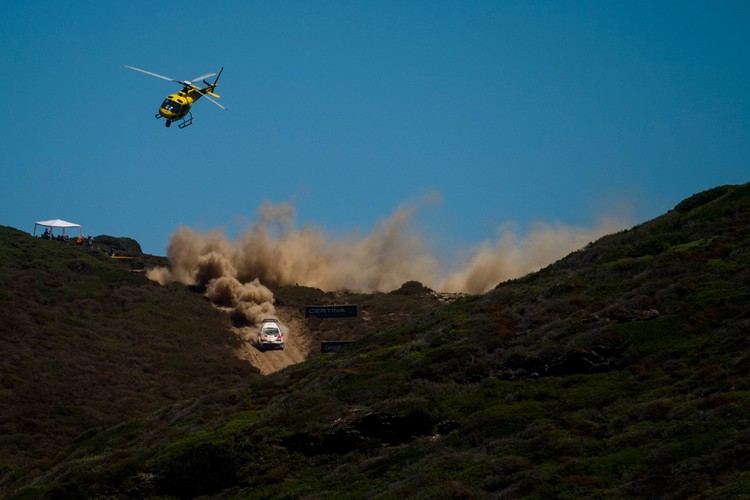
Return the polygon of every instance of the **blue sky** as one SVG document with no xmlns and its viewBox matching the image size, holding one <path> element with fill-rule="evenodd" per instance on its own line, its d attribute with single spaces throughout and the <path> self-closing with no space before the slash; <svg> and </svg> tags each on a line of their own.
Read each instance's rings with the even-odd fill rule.
<svg viewBox="0 0 750 500">
<path fill-rule="evenodd" d="M 498 229 L 513 224 L 521 234 L 535 222 L 588 227 L 603 213 L 638 223 L 660 215 L 691 194 L 722 184 L 738 184 L 750 181 L 750 3 L 725 1 L 401 1 L 53 2 L 30 0 L 4 5 L 0 19 L 0 54 L 5 84 L 0 131 L 1 142 L 0 223 L 31 232 L 35 221 L 60 218 L 83 224 L 84 233 L 134 237 L 146 252 L 165 256 L 169 235 L 182 225 L 203 231 L 223 227 L 231 236 L 246 221 L 253 221 L 262 202 L 294 204 L 298 226 L 314 225 L 336 236 L 369 231 L 403 204 L 433 198 L 418 210 L 415 222 L 436 247 L 469 246 L 496 238 Z M 125 63 L 178 79 L 189 79 L 225 67 L 218 89 L 225 112 L 203 100 L 193 108 L 194 124 L 182 131 L 152 117 L 163 99 L 179 86 L 123 68 Z"/>
</svg>

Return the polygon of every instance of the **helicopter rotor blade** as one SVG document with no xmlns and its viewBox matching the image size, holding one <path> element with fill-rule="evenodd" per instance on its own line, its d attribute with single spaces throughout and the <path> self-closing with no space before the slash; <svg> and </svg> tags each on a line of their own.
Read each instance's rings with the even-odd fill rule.
<svg viewBox="0 0 750 500">
<path fill-rule="evenodd" d="M 206 78 L 216 75 L 215 71 L 214 73 L 209 73 L 193 79 L 189 82 L 192 84 L 196 82 L 200 81 Z"/>
<path fill-rule="evenodd" d="M 225 110 L 229 109 L 227 108 L 212 98 L 207 95 L 206 93 L 199 89 L 196 89 L 201 95 L 202 96 L 206 98 L 206 99 L 219 107 L 224 110 Z"/>
<path fill-rule="evenodd" d="M 127 65 L 123 65 L 127 68 L 136 71 L 168 81 L 177 83 L 191 88 L 212 103 L 224 110 L 229 109 L 224 106 L 212 98 L 208 96 L 205 91 L 193 83 L 199 81 L 200 81 L 215 75 L 217 73 L 209 73 L 196 78 L 193 80 L 178 80 L 162 75 L 138 68 Z"/>
<path fill-rule="evenodd" d="M 184 86 L 185 82 L 167 77 L 165 76 L 148 71 L 138 68 L 127 65 L 124 65 L 126 68 L 147 74 L 161 79 L 182 84 L 183 84 Z"/>
</svg>

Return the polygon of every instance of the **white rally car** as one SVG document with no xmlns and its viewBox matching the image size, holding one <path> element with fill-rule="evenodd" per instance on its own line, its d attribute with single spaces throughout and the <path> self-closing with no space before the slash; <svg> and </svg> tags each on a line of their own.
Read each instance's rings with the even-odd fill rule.
<svg viewBox="0 0 750 500">
<path fill-rule="evenodd" d="M 268 349 L 279 349 L 283 350 L 285 347 L 284 335 L 277 319 L 264 319 L 261 324 L 261 325 L 258 337 L 258 348 L 262 351 Z"/>
</svg>

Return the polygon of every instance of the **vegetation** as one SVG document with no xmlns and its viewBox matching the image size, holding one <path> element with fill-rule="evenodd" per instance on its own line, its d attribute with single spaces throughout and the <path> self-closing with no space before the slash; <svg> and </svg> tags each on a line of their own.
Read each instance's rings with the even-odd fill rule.
<svg viewBox="0 0 750 500">
<path fill-rule="evenodd" d="M 89 248 L 35 238 L 14 229 L 2 227 L 0 233 L 0 341 L 3 353 L 0 392 L 3 410 L 0 415 L 0 468 L 6 475 L 3 482 L 27 471 L 43 471 L 51 465 L 54 454 L 65 448 L 80 434 L 97 427 L 118 425 L 130 418 L 146 415 L 164 406 L 205 394 L 208 387 L 227 388 L 256 375 L 256 370 L 231 356 L 236 337 L 227 331 L 228 320 L 199 295 L 179 286 L 160 287 L 131 269 L 132 261 L 107 257 L 108 249 Z"/>
<path fill-rule="evenodd" d="M 526 497 L 569 498 L 638 497 L 724 497 L 750 495 L 750 219 L 750 185 L 721 187 L 693 196 L 659 218 L 599 240 L 532 275 L 501 284 L 487 294 L 462 298 L 370 333 L 335 355 L 319 356 L 268 377 L 252 376 L 220 353 L 231 340 L 221 334 L 224 318 L 209 308 L 201 297 L 179 286 L 159 288 L 97 256 L 40 252 L 42 242 L 4 228 L 0 250 L 2 289 L 3 343 L 12 371 L 3 370 L 3 405 L 16 415 L 3 423 L 4 492 L 22 498 L 78 496 L 169 497 L 208 495 L 230 498 L 363 497 L 375 498 Z M 103 366 L 121 361 L 140 375 L 157 362 L 176 366 L 171 379 L 160 373 L 158 385 L 136 377 L 137 385 L 110 383 Z M 44 383 L 62 376 L 58 391 L 85 375 L 93 390 L 51 407 Z M 98 343 L 102 361 L 73 355 L 90 343 Z M 47 425 L 46 445 L 34 451 L 28 438 Z M 189 356 L 165 355 L 185 343 L 203 343 Z M 75 317 L 44 312 L 53 303 L 79 312 Z M 180 327 L 162 331 L 164 324 L 186 317 Z M 98 366 L 97 374 L 82 375 L 80 367 Z M 18 330 L 31 337 L 25 345 L 12 333 Z M 97 323 L 98 311 L 106 311 L 107 324 Z M 20 465 L 16 458 L 27 455 L 37 460 Z M 106 384 L 110 399 L 96 396 Z M 207 366 L 223 375 L 206 377 Z M 143 336 L 155 336 L 156 350 Z"/>
</svg>

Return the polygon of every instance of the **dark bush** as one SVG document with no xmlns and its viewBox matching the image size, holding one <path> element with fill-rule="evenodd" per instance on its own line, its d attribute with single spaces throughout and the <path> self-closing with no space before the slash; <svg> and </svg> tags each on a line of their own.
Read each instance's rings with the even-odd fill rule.
<svg viewBox="0 0 750 500">
<path fill-rule="evenodd" d="M 159 493 L 165 495 L 173 495 L 179 497 L 191 497 L 214 494 L 233 485 L 237 482 L 237 468 L 230 450 L 226 446 L 210 443 L 200 443 L 185 449 L 182 453 L 172 456 L 156 469 L 157 478 L 156 485 Z"/>
</svg>

